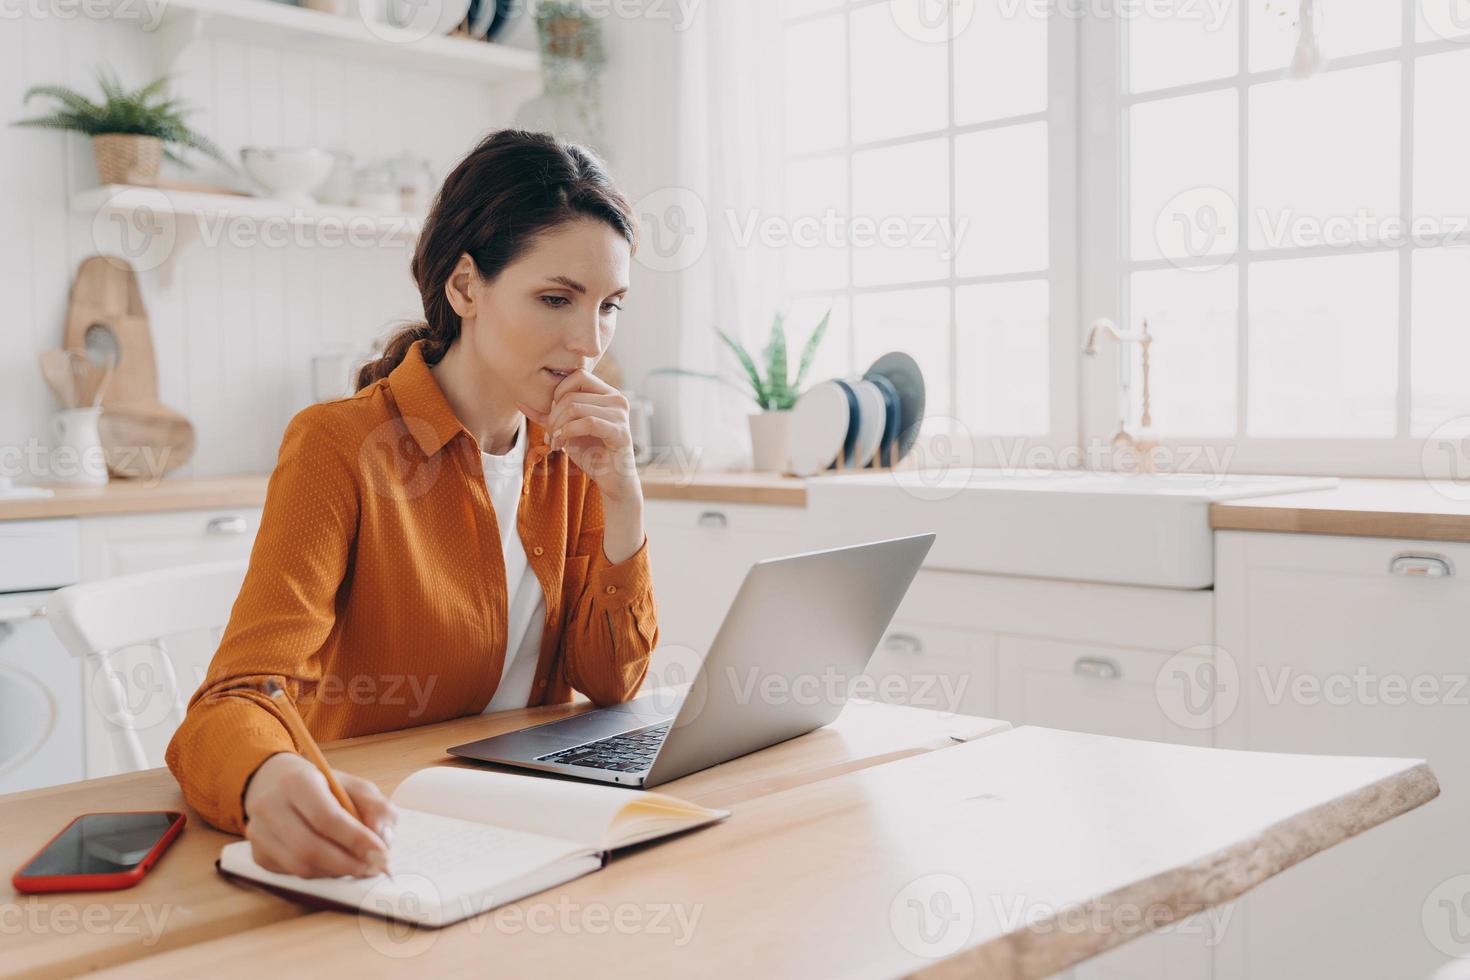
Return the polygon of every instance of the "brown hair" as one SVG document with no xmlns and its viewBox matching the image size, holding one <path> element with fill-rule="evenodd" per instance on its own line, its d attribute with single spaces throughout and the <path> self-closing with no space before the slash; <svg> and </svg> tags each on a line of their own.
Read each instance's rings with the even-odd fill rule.
<svg viewBox="0 0 1470 980">
<path fill-rule="evenodd" d="M 414 341 L 426 340 L 424 355 L 430 365 L 439 361 L 460 333 L 461 323 L 443 289 L 462 254 L 469 254 L 483 280 L 493 281 L 506 266 L 518 258 L 541 234 L 572 221 L 590 217 L 605 222 L 636 248 L 636 225 L 631 205 L 613 183 L 602 161 L 591 151 L 548 134 L 508 129 L 488 134 L 447 176 L 424 222 L 410 267 L 422 298 L 425 320 L 398 330 L 386 343 L 383 354 L 360 369 L 356 383 L 359 390 L 388 375 L 404 358 Z"/>
</svg>

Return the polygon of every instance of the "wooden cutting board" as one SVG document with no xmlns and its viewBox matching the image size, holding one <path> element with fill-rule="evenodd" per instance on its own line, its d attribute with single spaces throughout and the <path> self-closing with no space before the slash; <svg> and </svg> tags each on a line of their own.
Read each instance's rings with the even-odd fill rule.
<svg viewBox="0 0 1470 980">
<path fill-rule="evenodd" d="M 86 351 L 88 331 L 109 330 L 117 361 L 110 384 L 104 394 L 99 429 L 109 470 L 115 476 L 140 479 L 157 479 L 188 462 L 195 445 L 194 428 L 186 417 L 159 402 L 156 360 L 149 321 L 135 272 L 124 258 L 98 255 L 82 261 L 72 288 L 63 339 L 64 348 Z"/>
<path fill-rule="evenodd" d="M 112 332 L 117 350 L 117 362 L 112 380 L 103 400 L 104 405 L 158 401 L 157 371 L 150 325 L 135 273 L 127 261 L 118 257 L 97 255 L 87 258 L 81 264 L 72 287 L 63 338 L 63 348 L 85 350 L 87 331 L 95 324 Z"/>
</svg>

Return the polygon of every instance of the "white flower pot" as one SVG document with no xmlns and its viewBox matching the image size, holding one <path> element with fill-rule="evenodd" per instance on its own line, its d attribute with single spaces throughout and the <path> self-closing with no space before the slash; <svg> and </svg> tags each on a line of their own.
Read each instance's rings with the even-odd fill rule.
<svg viewBox="0 0 1470 980">
<path fill-rule="evenodd" d="M 753 470 L 763 472 L 784 473 L 787 468 L 787 422 L 790 411 L 765 411 L 749 416 L 752 451 Z"/>
</svg>

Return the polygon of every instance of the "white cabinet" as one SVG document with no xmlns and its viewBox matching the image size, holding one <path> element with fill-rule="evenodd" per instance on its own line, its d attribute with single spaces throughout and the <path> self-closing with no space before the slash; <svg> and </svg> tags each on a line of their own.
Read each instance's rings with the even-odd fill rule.
<svg viewBox="0 0 1470 980">
<path fill-rule="evenodd" d="M 247 558 L 259 527 L 261 507 L 232 509 L 179 511 L 86 518 L 82 520 L 82 563 L 84 580 L 90 580 L 203 562 Z"/>
<path fill-rule="evenodd" d="M 1470 657 L 1466 626 L 1470 611 L 1470 545 L 1395 540 L 1221 531 L 1217 539 L 1218 643 L 1233 660 L 1238 680 L 1220 690 L 1223 720 L 1216 743 L 1222 746 L 1281 752 L 1414 757 L 1428 759 L 1442 786 L 1441 798 L 1270 880 L 1247 896 L 1217 959 L 1221 980 L 1318 976 L 1344 980 L 1427 976 L 1455 950 L 1450 940 L 1463 940 L 1470 907 L 1470 884 L 1455 891 L 1452 879 L 1470 872 Z"/>
<path fill-rule="evenodd" d="M 680 648 L 705 653 L 748 570 L 755 561 L 801 552 L 803 508 L 745 504 L 716 504 L 683 501 L 651 500 L 645 502 L 645 523 L 659 619 L 659 648 Z"/>
<path fill-rule="evenodd" d="M 1008 635 L 999 640 L 1000 715 L 1014 724 L 1028 724 L 1122 737 L 1208 746 L 1212 740 L 1207 726 L 1191 726 L 1186 682 L 1175 671 L 1201 669 L 1211 660 L 1207 653 L 1142 650 L 1096 643 Z"/>
</svg>

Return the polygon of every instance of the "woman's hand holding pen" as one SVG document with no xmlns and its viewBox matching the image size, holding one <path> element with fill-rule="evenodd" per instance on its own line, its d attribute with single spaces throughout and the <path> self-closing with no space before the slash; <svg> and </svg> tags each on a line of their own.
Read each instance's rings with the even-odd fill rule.
<svg viewBox="0 0 1470 980">
<path fill-rule="evenodd" d="M 278 752 L 259 765 L 245 791 L 245 837 L 251 841 L 254 860 L 267 870 L 306 877 L 370 876 L 387 870 L 387 849 L 397 812 L 372 782 L 334 769 L 333 773 L 362 818 L 357 820 L 335 799 L 322 772 L 303 757 L 293 752 Z"/>
</svg>

